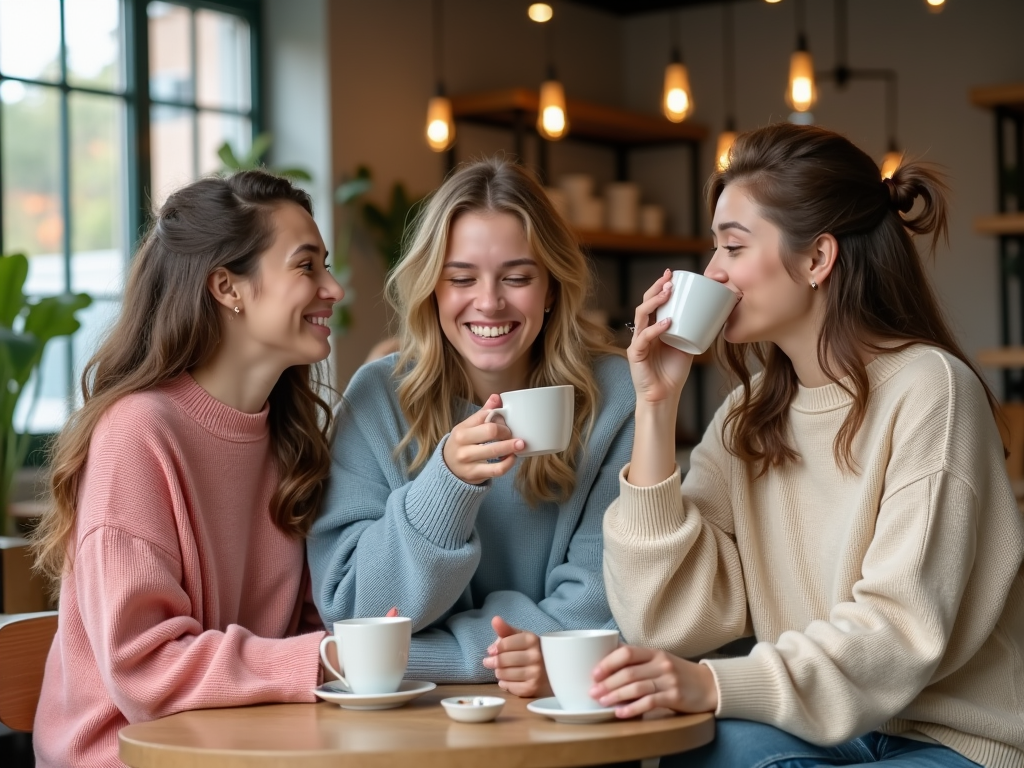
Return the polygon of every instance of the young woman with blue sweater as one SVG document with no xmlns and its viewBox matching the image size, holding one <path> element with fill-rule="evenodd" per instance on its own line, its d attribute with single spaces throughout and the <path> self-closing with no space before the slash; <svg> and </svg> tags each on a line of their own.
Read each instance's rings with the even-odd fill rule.
<svg viewBox="0 0 1024 768">
<path fill-rule="evenodd" d="M 541 187 L 518 164 L 487 159 L 464 167 L 450 177 L 426 203 L 405 257 L 388 280 L 387 292 L 400 323 L 400 352 L 364 366 L 351 381 L 338 414 L 330 482 L 320 517 L 313 525 L 308 550 L 316 603 L 325 621 L 381 614 L 396 605 L 414 626 L 408 676 L 438 682 L 498 682 L 506 691 L 523 696 L 549 695 L 537 635 L 545 631 L 613 626 L 602 580 L 602 516 L 618 491 L 618 477 L 632 446 L 635 397 L 626 360 L 608 341 L 608 332 L 583 313 L 592 278 L 573 234 L 554 210 Z M 528 447 L 502 424 L 484 422 L 489 411 L 501 406 L 500 392 L 567 384 L 575 387 L 574 429 L 569 448 L 561 453 L 517 459 Z"/>
</svg>

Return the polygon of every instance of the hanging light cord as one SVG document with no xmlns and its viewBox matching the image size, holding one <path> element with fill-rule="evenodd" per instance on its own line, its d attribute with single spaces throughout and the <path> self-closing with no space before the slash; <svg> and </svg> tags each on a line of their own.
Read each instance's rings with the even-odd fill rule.
<svg viewBox="0 0 1024 768">
<path fill-rule="evenodd" d="M 677 12 L 672 15 L 671 33 L 672 37 L 672 59 L 673 63 L 682 63 L 682 49 L 681 42 L 682 38 L 681 21 L 681 13 Z"/>
<path fill-rule="evenodd" d="M 735 131 L 735 87 L 734 26 L 732 0 L 726 0 L 723 6 L 723 57 L 724 91 L 726 110 L 725 130 L 730 131 Z"/>
<path fill-rule="evenodd" d="M 799 49 L 807 49 L 806 34 L 806 20 L 804 0 L 795 0 L 794 9 L 794 13 Z"/>
<path fill-rule="evenodd" d="M 433 0 L 434 73 L 438 96 L 444 95 L 444 90 L 442 74 L 443 70 L 443 0 Z"/>
</svg>

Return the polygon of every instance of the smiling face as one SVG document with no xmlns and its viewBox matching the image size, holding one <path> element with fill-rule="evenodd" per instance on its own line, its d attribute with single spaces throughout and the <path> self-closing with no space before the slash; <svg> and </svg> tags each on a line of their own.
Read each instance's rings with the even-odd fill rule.
<svg viewBox="0 0 1024 768">
<path fill-rule="evenodd" d="M 742 186 L 733 184 L 725 187 L 717 203 L 712 228 L 716 249 L 704 275 L 722 283 L 739 295 L 740 299 L 724 326 L 724 337 L 730 343 L 743 343 L 770 341 L 785 347 L 787 339 L 804 334 L 812 317 L 815 292 L 810 289 L 814 264 L 813 256 L 797 257 L 795 270 L 798 274 L 807 273 L 806 280 L 795 279 L 784 266 L 781 254 L 782 232 L 762 215 L 758 205 L 747 195 Z"/>
<path fill-rule="evenodd" d="M 295 203 L 285 202 L 276 206 L 270 214 L 275 235 L 273 243 L 261 257 L 257 277 L 241 285 L 244 310 L 236 319 L 244 323 L 251 352 L 268 360 L 275 360 L 284 368 L 315 363 L 326 359 L 330 351 L 328 324 L 334 304 L 342 298 L 343 291 L 326 265 L 327 252 L 316 224 L 308 212 Z"/>
<path fill-rule="evenodd" d="M 442 331 L 466 363 L 478 397 L 524 387 L 529 371 L 529 352 L 543 325 L 546 307 L 550 305 L 549 272 L 531 252 L 520 221 L 513 215 L 505 213 L 465 213 L 455 219 L 451 227 L 443 270 L 434 292 Z"/>
</svg>

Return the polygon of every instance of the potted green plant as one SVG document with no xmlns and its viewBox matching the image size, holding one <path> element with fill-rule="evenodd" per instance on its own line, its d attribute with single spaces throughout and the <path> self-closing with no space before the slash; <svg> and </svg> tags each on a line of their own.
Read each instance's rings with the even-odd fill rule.
<svg viewBox="0 0 1024 768">
<path fill-rule="evenodd" d="M 226 142 L 218 149 L 218 156 L 222 163 L 222 173 L 228 173 L 243 170 L 249 170 L 266 167 L 263 158 L 270 148 L 273 142 L 273 135 L 265 131 L 254 138 L 247 154 L 239 158 L 230 143 Z M 312 181 L 311 173 L 301 168 L 295 167 L 285 167 L 283 168 L 265 168 L 270 172 L 289 179 L 300 181 Z"/>
<path fill-rule="evenodd" d="M 28 272 L 28 258 L 20 253 L 0 257 L 0 535 L 7 532 L 7 512 L 15 472 L 25 461 L 32 435 L 15 430 L 14 419 L 16 406 L 32 374 L 37 373 L 32 397 L 37 401 L 41 391 L 40 366 L 47 343 L 55 337 L 72 335 L 81 326 L 75 314 L 92 303 L 91 297 L 84 293 L 62 295 L 29 300 L 22 291 Z M 28 411 L 34 410 L 34 402 Z"/>
</svg>

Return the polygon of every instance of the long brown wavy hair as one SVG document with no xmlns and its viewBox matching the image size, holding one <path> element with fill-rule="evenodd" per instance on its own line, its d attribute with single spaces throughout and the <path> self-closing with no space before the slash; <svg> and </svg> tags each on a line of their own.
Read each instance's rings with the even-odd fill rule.
<svg viewBox="0 0 1024 768">
<path fill-rule="evenodd" d="M 806 253 L 821 234 L 830 233 L 838 242 L 838 254 L 830 275 L 821 287 L 825 301 L 824 320 L 817 347 L 817 362 L 828 379 L 850 393 L 853 402 L 832 446 L 837 463 L 848 471 L 857 472 L 851 447 L 866 414 L 870 385 L 862 353 L 892 354 L 919 342 L 935 346 L 960 359 L 978 375 L 998 421 L 998 403 L 978 371 L 957 343 L 938 304 L 912 235 L 932 234 L 929 251 L 933 254 L 938 240 L 947 238 L 947 188 L 937 170 L 917 162 L 902 163 L 890 180 L 883 180 L 875 162 L 845 137 L 819 127 L 780 123 L 739 135 L 731 150 L 727 167 L 710 176 L 706 197 L 712 216 L 725 187 L 738 185 L 759 207 L 761 215 L 780 229 L 782 262 L 796 280 L 796 254 Z M 788 408 L 799 387 L 790 359 L 771 342 L 731 344 L 719 337 L 718 355 L 742 386 L 742 395 L 725 418 L 722 437 L 732 454 L 757 467 L 757 477 L 798 457 L 788 440 Z M 752 387 L 751 357 L 764 369 L 759 382 Z M 910 215 L 919 201 L 919 212 Z"/>
<path fill-rule="evenodd" d="M 434 291 L 442 272 L 450 230 L 456 218 L 466 213 L 508 213 L 520 221 L 532 254 L 548 271 L 554 300 L 544 325 L 531 350 L 532 364 L 528 387 L 573 384 L 576 398 L 572 439 L 566 452 L 525 458 L 517 471 L 516 486 L 529 503 L 567 498 L 575 486 L 578 455 L 594 423 L 599 392 L 592 369 L 595 357 L 623 352 L 611 344 L 610 330 L 588 317 L 584 309 L 593 283 L 588 263 L 574 234 L 554 209 L 543 189 L 521 165 L 500 159 L 486 159 L 462 166 L 437 189 L 420 212 L 404 257 L 387 279 L 386 293 L 399 319 L 400 352 L 395 368 L 400 406 L 411 428 L 394 452 L 396 456 L 415 443 L 417 450 L 410 465 L 413 470 L 425 463 L 443 436 L 455 426 L 459 400 L 473 401 L 473 388 L 461 357 L 441 331 Z"/>
<path fill-rule="evenodd" d="M 83 372 L 81 383 L 83 406 L 72 414 L 50 451 L 52 503 L 32 536 L 37 570 L 49 578 L 54 589 L 73 567 L 73 543 L 81 477 L 87 459 L 91 437 L 99 419 L 118 400 L 131 393 L 152 389 L 208 361 L 216 352 L 222 335 L 219 307 L 207 287 L 207 277 L 219 267 L 258 283 L 261 255 L 274 243 L 273 209 L 291 202 L 312 213 L 310 196 L 286 180 L 256 169 L 224 178 L 205 178 L 179 189 L 167 198 L 132 262 L 118 320 Z M 297 538 L 306 534 L 319 507 L 330 460 L 328 437 L 332 411 L 318 393 L 324 376 L 317 365 L 288 367 L 270 393 L 268 426 L 280 480 L 270 503 L 270 515 L 277 528 Z"/>
</svg>

